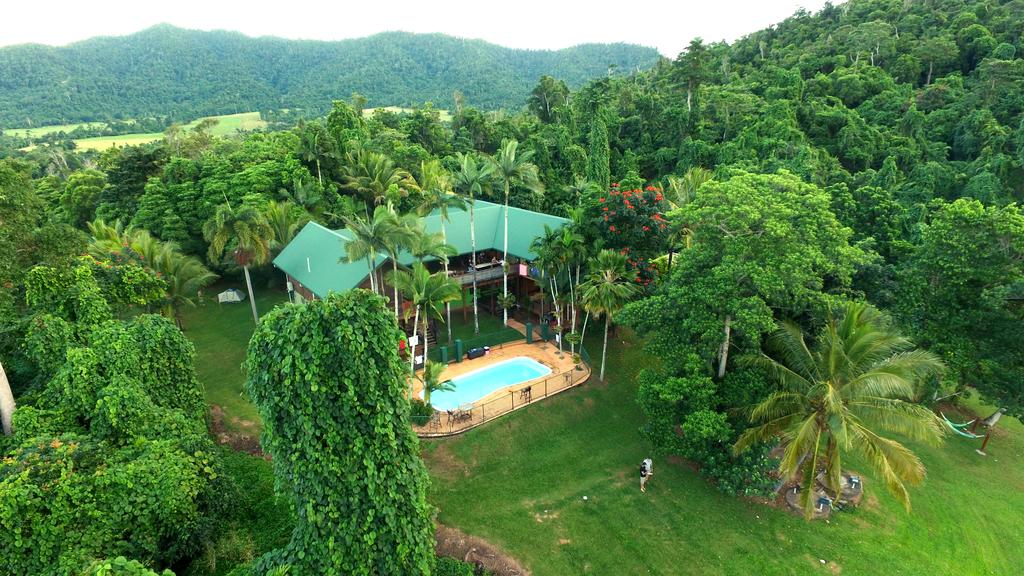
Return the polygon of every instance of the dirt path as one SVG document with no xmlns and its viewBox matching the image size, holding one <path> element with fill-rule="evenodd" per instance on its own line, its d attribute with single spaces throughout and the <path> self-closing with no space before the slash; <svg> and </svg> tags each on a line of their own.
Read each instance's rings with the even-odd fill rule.
<svg viewBox="0 0 1024 576">
<path fill-rule="evenodd" d="M 435 532 L 436 544 L 436 551 L 438 555 L 456 558 L 475 565 L 488 571 L 496 576 L 530 576 L 530 572 L 517 561 L 496 546 L 478 537 L 467 535 L 457 529 L 438 524 Z"/>
</svg>

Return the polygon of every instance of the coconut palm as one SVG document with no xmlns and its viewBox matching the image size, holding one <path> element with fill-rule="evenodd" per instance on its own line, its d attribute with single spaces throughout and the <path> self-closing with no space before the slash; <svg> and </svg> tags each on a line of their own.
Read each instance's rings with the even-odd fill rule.
<svg viewBox="0 0 1024 576">
<path fill-rule="evenodd" d="M 278 253 L 293 240 L 298 231 L 310 221 L 311 217 L 306 211 L 289 200 L 279 202 L 271 200 L 264 209 L 264 215 L 274 234 L 271 246 L 273 252 Z"/>
<path fill-rule="evenodd" d="M 421 216 L 425 216 L 436 210 L 440 217 L 440 229 L 442 242 L 447 243 L 446 224 L 449 220 L 449 209 L 465 210 L 467 206 L 466 200 L 459 195 L 451 193 L 451 183 L 448 175 L 438 160 L 421 162 L 421 173 L 419 185 L 422 192 L 422 200 L 416 210 Z M 448 344 L 452 345 L 451 308 L 451 303 L 446 303 L 446 323 L 448 334 Z M 444 258 L 444 272 L 448 274 L 448 259 Z"/>
<path fill-rule="evenodd" d="M 172 250 L 155 263 L 154 269 L 160 273 L 167 286 L 166 291 L 167 303 L 162 313 L 166 316 L 174 319 L 179 328 L 183 327 L 181 322 L 180 309 L 184 306 L 195 306 L 198 292 L 213 283 L 219 276 L 209 271 L 198 258 Z"/>
<path fill-rule="evenodd" d="M 225 250 L 230 248 L 232 257 L 243 270 L 254 320 L 258 324 L 259 318 L 255 302 L 249 270 L 250 265 L 258 266 L 268 262 L 270 255 L 270 244 L 273 238 L 273 230 L 261 211 L 247 203 L 234 210 L 228 203 L 219 207 L 215 213 L 203 226 L 203 236 L 210 244 L 208 255 L 211 261 L 219 260 L 223 257 Z"/>
<path fill-rule="evenodd" d="M 0 427 L 2 427 L 3 434 L 7 436 L 11 435 L 12 431 L 12 417 L 16 406 L 12 391 L 7 377 L 1 362 L 0 364 Z"/>
<path fill-rule="evenodd" d="M 626 256 L 620 253 L 607 249 L 601 251 L 590 263 L 591 270 L 584 284 L 580 287 L 582 294 L 581 301 L 588 313 L 605 316 L 604 338 L 599 378 L 604 381 L 608 334 L 612 316 L 624 306 L 639 290 L 630 282 Z"/>
<path fill-rule="evenodd" d="M 779 383 L 780 389 L 750 410 L 750 419 L 758 425 L 743 432 L 733 449 L 738 453 L 755 443 L 780 439 L 785 450 L 778 470 L 784 479 L 798 479 L 802 488 L 802 502 L 809 517 L 813 510 L 812 495 L 820 467 L 824 469 L 823 487 L 835 497 L 841 488 L 842 455 L 854 451 L 873 467 L 892 493 L 910 510 L 909 496 L 904 483 L 919 484 L 926 474 L 921 461 L 904 445 L 880 435 L 883 431 L 937 444 L 944 432 L 940 420 L 927 408 L 910 402 L 918 382 L 942 373 L 943 363 L 932 353 L 914 348 L 908 340 L 892 331 L 882 314 L 866 304 L 848 304 L 841 319 L 831 319 L 812 344 L 808 344 L 797 324 L 782 321 L 766 343 L 767 353 L 742 359 L 743 363 L 767 369 Z"/>
<path fill-rule="evenodd" d="M 431 274 L 422 262 L 416 261 L 409 271 L 397 270 L 389 274 L 389 282 L 403 293 L 414 305 L 411 310 L 414 310 L 413 339 L 418 335 L 419 321 L 422 315 L 424 334 L 424 358 L 428 358 L 428 320 L 432 318 L 443 321 L 442 309 L 444 304 L 458 298 L 460 294 L 460 286 L 441 272 Z M 411 373 L 415 373 L 415 348 L 409 347 Z M 407 309 L 406 319 L 411 315 Z"/>
<path fill-rule="evenodd" d="M 518 152 L 518 140 L 512 139 L 504 141 L 494 157 L 490 159 L 495 176 L 503 182 L 504 192 L 504 209 L 503 270 L 503 297 L 507 302 L 508 296 L 508 219 L 510 190 L 513 185 L 522 186 L 537 192 L 543 191 L 543 187 L 539 179 L 537 166 L 530 162 L 533 155 L 533 151 Z M 503 324 L 507 326 L 508 322 L 508 309 L 504 308 Z"/>
<path fill-rule="evenodd" d="M 472 155 L 459 153 L 457 157 L 459 169 L 453 176 L 454 191 L 468 198 L 470 225 L 472 281 L 474 328 L 474 334 L 479 334 L 477 274 L 474 200 L 476 195 L 481 194 L 490 184 L 494 169 L 492 164 L 485 162 L 480 162 Z"/>
<path fill-rule="evenodd" d="M 445 364 L 428 360 L 425 364 L 422 375 L 422 379 L 424 394 L 424 402 L 430 405 L 430 398 L 432 393 L 454 390 L 455 386 L 451 380 L 440 382 L 440 376 L 447 367 Z"/>
</svg>

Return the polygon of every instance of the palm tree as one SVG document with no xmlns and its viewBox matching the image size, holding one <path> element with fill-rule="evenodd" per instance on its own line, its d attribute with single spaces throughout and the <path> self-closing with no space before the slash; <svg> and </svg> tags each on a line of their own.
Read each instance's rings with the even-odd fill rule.
<svg viewBox="0 0 1024 576">
<path fill-rule="evenodd" d="M 447 174 L 438 160 L 421 162 L 421 176 L 420 187 L 423 195 L 417 211 L 421 216 L 425 216 L 436 210 L 440 213 L 441 242 L 447 243 L 446 224 L 449 219 L 449 209 L 456 209 L 465 210 L 467 206 L 466 200 L 456 194 L 450 193 L 451 185 Z M 448 344 L 452 345 L 451 308 L 451 303 L 446 303 L 446 322 L 448 334 Z M 448 274 L 448 259 L 444 258 L 444 272 Z"/>
<path fill-rule="evenodd" d="M 180 308 L 185 305 L 194 307 L 198 292 L 220 277 L 213 273 L 196 257 L 183 254 L 176 243 L 170 241 L 164 242 L 154 237 L 146 230 L 129 228 L 125 230 L 119 220 L 112 226 L 106 224 L 103 220 L 98 219 L 87 224 L 93 236 L 88 249 L 91 254 L 98 258 L 105 258 L 126 248 L 132 251 L 144 264 L 155 272 L 166 282 L 166 302 L 160 314 L 173 319 L 181 328 Z"/>
<path fill-rule="evenodd" d="M 576 224 L 562 227 L 558 242 L 561 256 L 568 280 L 570 315 L 570 332 L 575 335 L 577 320 L 577 301 L 582 263 L 586 261 L 587 246 L 583 236 L 577 232 Z M 575 340 L 570 339 L 571 353 L 575 355 Z"/>
<path fill-rule="evenodd" d="M 396 224 L 393 212 L 383 206 L 379 206 L 375 209 L 372 217 L 366 219 L 355 217 L 345 217 L 344 221 L 347 229 L 353 237 L 345 244 L 346 254 L 340 261 L 349 263 L 364 259 L 367 263 L 371 289 L 375 293 L 383 294 L 383 287 L 378 284 L 376 265 L 378 254 L 388 253 L 388 236 Z"/>
<path fill-rule="evenodd" d="M 518 140 L 512 139 L 504 142 L 497 152 L 494 158 L 490 160 L 496 177 L 502 181 L 504 188 L 504 229 L 503 252 L 503 297 L 507 302 L 508 296 L 508 220 L 510 191 L 513 184 L 523 186 L 538 192 L 542 191 L 543 187 L 539 179 L 537 167 L 529 161 L 533 155 L 533 151 L 518 152 Z M 504 308 L 503 324 L 507 326 L 508 322 L 508 308 Z"/>
<path fill-rule="evenodd" d="M 428 320 L 432 318 L 444 321 L 442 312 L 444 303 L 457 299 L 460 293 L 460 286 L 441 272 L 431 274 L 422 262 L 416 261 L 410 271 L 402 270 L 393 271 L 389 276 L 389 282 L 404 293 L 414 305 L 413 339 L 417 337 L 420 317 L 423 316 L 424 342 L 424 359 L 428 358 Z M 409 347 L 411 373 L 415 374 L 415 348 Z M 407 309 L 406 318 L 411 314 Z"/>
<path fill-rule="evenodd" d="M 783 479 L 798 478 L 802 488 L 801 500 L 808 516 L 813 512 L 812 495 L 819 467 L 824 467 L 824 487 L 835 497 L 841 490 L 842 453 L 856 451 L 874 468 L 890 490 L 909 511 L 910 501 L 904 482 L 919 484 L 925 477 L 924 465 L 910 450 L 895 441 L 881 436 L 877 431 L 896 433 L 914 439 L 937 443 L 944 432 L 940 421 L 928 408 L 907 401 L 913 398 L 916 383 L 942 373 L 944 364 L 932 353 L 913 348 L 909 340 L 892 331 L 882 314 L 866 304 L 849 303 L 841 320 L 831 319 L 811 347 L 797 324 L 782 321 L 766 343 L 768 353 L 744 358 L 743 363 L 764 368 L 779 382 L 781 389 L 750 409 L 750 420 L 759 424 L 744 431 L 733 448 L 738 453 L 755 443 L 779 438 L 785 448 L 779 469 Z"/>
<path fill-rule="evenodd" d="M 258 266 L 267 262 L 270 256 L 270 244 L 273 237 L 273 230 L 261 211 L 251 205 L 245 204 L 234 210 L 228 203 L 220 206 L 212 217 L 204 224 L 203 231 L 204 237 L 210 244 L 208 255 L 211 261 L 221 259 L 226 248 L 231 247 L 231 254 L 236 263 L 243 268 L 254 321 L 258 324 L 259 320 L 253 292 L 249 270 L 250 265 Z"/>
<path fill-rule="evenodd" d="M 482 193 L 489 185 L 493 174 L 494 168 L 492 164 L 485 162 L 480 162 L 472 155 L 459 153 L 457 157 L 459 169 L 454 175 L 454 188 L 457 193 L 465 195 L 468 199 L 470 222 L 472 281 L 474 328 L 474 334 L 479 335 L 477 274 L 474 202 L 475 196 Z"/>
<path fill-rule="evenodd" d="M 424 394 L 424 402 L 430 405 L 430 398 L 432 393 L 436 392 L 449 391 L 454 390 L 455 386 L 451 380 L 447 380 L 443 382 L 439 380 L 441 375 L 447 367 L 444 363 L 427 360 L 425 364 L 422 375 L 422 379 Z"/>
<path fill-rule="evenodd" d="M 696 197 L 697 191 L 705 182 L 710 181 L 714 173 L 702 167 L 692 167 L 681 177 L 670 175 L 667 180 L 668 184 L 665 191 L 665 197 L 671 209 L 677 209 L 689 203 Z M 677 242 L 681 242 L 685 248 L 690 249 L 692 240 L 693 232 L 687 225 L 680 223 L 673 223 L 669 240 L 668 269 L 671 270 L 674 253 L 674 247 Z"/>
<path fill-rule="evenodd" d="M 682 177 L 672 175 L 668 176 L 665 197 L 672 209 L 675 209 L 687 204 L 695 198 L 698 189 L 706 182 L 711 180 L 713 173 L 705 168 L 699 166 L 690 168 Z"/>
<path fill-rule="evenodd" d="M 374 220 L 380 220 L 380 227 L 383 233 L 382 239 L 382 245 L 392 263 L 392 271 L 396 272 L 398 268 L 397 259 L 401 250 L 412 246 L 419 236 L 419 224 L 414 215 L 399 215 L 392 203 L 388 202 L 385 206 L 378 206 L 374 212 Z M 398 289 L 394 286 L 393 299 L 394 312 L 397 320 L 399 314 L 399 306 Z"/>
<path fill-rule="evenodd" d="M 0 427 L 2 427 L 3 434 L 7 436 L 11 435 L 12 431 L 12 417 L 16 406 L 12 391 L 2 363 L 0 363 Z"/>
<path fill-rule="evenodd" d="M 337 154 L 334 148 L 334 141 L 328 132 L 320 123 L 315 121 L 311 122 L 300 121 L 295 131 L 299 137 L 297 152 L 303 162 L 315 164 L 318 181 L 322 188 L 323 180 L 321 166 L 321 160 L 331 160 L 337 158 Z"/>
<path fill-rule="evenodd" d="M 421 262 L 431 258 L 440 260 L 446 265 L 449 258 L 457 253 L 456 249 L 452 246 L 444 241 L 441 233 L 428 233 L 424 230 L 420 228 L 415 230 L 415 235 L 407 247 L 412 256 Z"/>
<path fill-rule="evenodd" d="M 533 263 L 548 279 L 549 291 L 555 311 L 556 321 L 559 345 L 559 355 L 562 353 L 562 315 L 558 287 L 558 278 L 565 260 L 565 254 L 561 240 L 560 230 L 553 230 L 545 224 L 545 232 L 542 236 L 535 238 L 531 245 L 531 250 L 537 255 Z"/>
<path fill-rule="evenodd" d="M 626 255 L 607 249 L 600 252 L 590 265 L 591 271 L 585 283 L 580 287 L 582 292 L 582 303 L 587 312 L 605 316 L 604 338 L 599 378 L 603 381 L 604 377 L 608 335 L 612 315 L 622 308 L 637 292 L 637 288 L 629 282 Z"/>
<path fill-rule="evenodd" d="M 200 290 L 214 282 L 219 276 L 209 271 L 198 258 L 172 250 L 165 255 L 156 263 L 154 269 L 160 272 L 167 285 L 167 304 L 162 312 L 166 316 L 174 319 L 179 328 L 183 328 L 180 313 L 181 306 L 196 306 L 195 298 Z"/>
<path fill-rule="evenodd" d="M 264 210 L 264 215 L 274 234 L 271 246 L 273 252 L 278 253 L 293 240 L 297 232 L 311 220 L 309 213 L 289 200 L 281 202 L 270 200 Z"/>
<path fill-rule="evenodd" d="M 366 216 L 369 220 L 372 206 L 381 204 L 387 197 L 388 192 L 393 188 L 416 187 L 415 182 L 407 171 L 399 167 L 386 155 L 370 151 L 358 145 L 351 145 L 341 168 L 343 187 L 361 196 L 364 200 Z"/>
</svg>

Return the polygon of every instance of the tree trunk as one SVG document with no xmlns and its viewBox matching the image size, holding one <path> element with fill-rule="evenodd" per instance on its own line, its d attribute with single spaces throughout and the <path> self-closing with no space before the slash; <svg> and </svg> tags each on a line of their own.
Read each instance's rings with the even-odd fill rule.
<svg viewBox="0 0 1024 576">
<path fill-rule="evenodd" d="M 399 308 L 398 291 L 397 282 L 394 282 L 393 290 L 394 302 L 394 313 L 397 320 L 399 316 Z M 397 276 L 397 255 L 392 255 L 393 271 L 393 282 Z"/>
<path fill-rule="evenodd" d="M 672 266 L 674 251 L 670 246 L 668 254 L 668 263 L 667 270 L 670 274 Z"/>
<path fill-rule="evenodd" d="M 370 280 L 370 291 L 376 294 L 377 292 L 377 276 L 374 272 L 373 267 L 373 259 L 368 256 L 366 258 L 366 268 L 369 272 Z"/>
<path fill-rule="evenodd" d="M 476 244 L 475 239 L 475 225 L 474 204 L 472 196 L 470 196 L 470 225 L 471 247 L 472 254 L 471 257 L 471 264 L 473 269 L 472 278 L 472 291 L 474 326 L 474 335 L 479 335 L 478 307 L 477 278 Z"/>
<path fill-rule="evenodd" d="M 252 313 L 254 318 L 254 322 L 258 325 L 259 319 L 254 297 L 248 266 L 243 267 Z"/>
<path fill-rule="evenodd" d="M 930 84 L 933 72 L 933 62 L 929 62 L 929 66 L 928 71 L 926 82 L 926 86 Z"/>
<path fill-rule="evenodd" d="M 726 369 L 730 343 L 731 329 L 731 316 L 727 315 L 724 322 L 724 336 L 720 351 L 719 357 L 718 378 L 720 379 L 724 377 Z"/>
<path fill-rule="evenodd" d="M 687 109 L 688 113 L 691 113 L 692 111 L 691 101 L 692 97 L 692 87 L 688 86 L 687 91 Z"/>
<path fill-rule="evenodd" d="M 414 344 L 409 346 L 410 362 L 410 397 L 411 399 L 414 392 L 413 384 L 415 377 L 415 364 L 416 356 L 415 352 L 416 348 Z M 416 307 L 413 329 L 412 339 L 416 339 L 417 333 L 420 308 L 418 304 Z"/>
<path fill-rule="evenodd" d="M 423 353 L 424 358 L 423 363 L 424 369 L 425 371 L 428 358 L 429 334 L 429 315 L 425 313 L 423 314 L 424 320 L 423 343 L 424 355 Z"/>
<path fill-rule="evenodd" d="M 12 434 L 12 418 L 16 405 L 10 385 L 2 364 L 0 364 L 0 421 L 4 435 L 9 436 Z"/>
<path fill-rule="evenodd" d="M 504 227 L 503 256 L 503 260 L 502 264 L 503 272 L 503 297 L 507 302 L 508 292 L 508 261 L 507 254 L 508 232 L 509 187 L 509 183 L 506 180 L 505 187 Z M 503 325 L 508 326 L 508 308 L 503 305 Z"/>
<path fill-rule="evenodd" d="M 604 380 L 605 367 L 606 357 L 608 336 L 608 332 L 610 324 L 610 314 L 606 314 L 606 319 L 604 331 L 604 338 L 602 352 L 602 357 L 599 378 L 603 383 Z"/>
<path fill-rule="evenodd" d="M 446 310 L 446 322 L 448 341 L 448 347 L 452 346 L 453 341 L 451 315 L 451 302 L 445 302 Z M 444 217 L 442 214 L 441 223 L 441 228 L 442 240 L 444 244 L 447 244 L 446 235 L 446 230 L 444 221 Z M 443 261 L 445 276 L 449 278 L 449 264 L 447 255 Z"/>
</svg>

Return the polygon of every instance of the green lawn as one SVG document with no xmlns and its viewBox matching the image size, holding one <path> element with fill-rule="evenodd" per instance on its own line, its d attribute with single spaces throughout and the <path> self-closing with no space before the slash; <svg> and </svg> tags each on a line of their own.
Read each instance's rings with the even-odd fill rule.
<svg viewBox="0 0 1024 576">
<path fill-rule="evenodd" d="M 951 436 L 942 447 L 913 446 L 929 469 L 926 484 L 912 490 L 913 512 L 908 515 L 874 480 L 868 470 L 852 465 L 866 477 L 867 495 L 859 511 L 835 514 L 829 522 L 809 522 L 785 512 L 720 494 L 688 466 L 658 460 L 647 494 L 639 493 L 637 467 L 649 448 L 638 433 L 642 420 L 635 398 L 634 372 L 650 361 L 637 345 L 616 339 L 609 352 L 609 384 L 593 382 L 502 418 L 455 438 L 423 442 L 423 452 L 433 479 L 431 495 L 441 521 L 492 541 L 526 564 L 537 576 L 572 574 L 813 574 L 817 573 L 874 574 L 1019 574 L 1024 538 L 1019 516 L 1024 504 L 1024 428 L 1015 420 L 1003 418 L 1001 434 L 990 443 L 988 458 L 974 453 L 979 442 Z M 587 343 L 599 363 L 600 341 Z"/>
<path fill-rule="evenodd" d="M 912 490 L 913 511 L 908 515 L 856 461 L 849 466 L 866 477 L 867 494 L 860 510 L 834 515 L 830 522 L 807 522 L 792 514 L 720 494 L 688 466 L 657 460 L 647 495 L 638 491 L 637 465 L 649 450 L 638 431 L 643 422 L 635 398 L 634 372 L 651 361 L 633 341 L 611 338 L 608 384 L 592 381 L 578 389 L 547 399 L 452 439 L 423 441 L 423 452 L 432 476 L 431 501 L 439 508 L 439 520 L 496 543 L 531 568 L 536 576 L 572 574 L 792 574 L 836 573 L 855 574 L 1017 574 L 1024 544 L 1019 515 L 1024 506 L 1024 426 L 1012 418 L 1004 418 L 985 458 L 973 452 L 981 443 L 951 435 L 941 447 L 912 445 L 928 467 L 927 483 Z M 230 417 L 257 422 L 255 409 L 242 394 L 241 362 L 253 327 L 247 303 L 231 305 L 208 304 L 185 312 L 186 333 L 197 345 L 197 370 L 210 402 L 223 406 Z M 262 311 L 285 300 L 284 293 L 263 290 L 256 297 Z M 459 335 L 471 334 L 472 318 L 465 324 L 459 312 L 452 316 Z M 481 314 L 481 332 L 500 327 L 500 320 Z M 592 334 L 587 347 L 599 363 L 600 339 Z M 986 415 L 992 410 L 971 399 L 966 404 Z"/>
<path fill-rule="evenodd" d="M 227 424 L 231 428 L 244 430 L 246 421 L 258 426 L 259 418 L 256 409 L 243 393 L 244 377 L 241 366 L 245 356 L 246 347 L 255 327 L 248 301 L 231 304 L 218 304 L 215 295 L 230 285 L 220 285 L 206 289 L 203 305 L 183 310 L 183 322 L 186 336 L 195 344 L 197 377 L 204 386 L 208 404 L 222 406 L 227 416 Z M 256 303 L 261 315 L 279 304 L 287 301 L 287 295 L 280 290 L 256 289 Z M 244 291 L 244 282 L 231 285 Z"/>
</svg>

